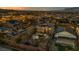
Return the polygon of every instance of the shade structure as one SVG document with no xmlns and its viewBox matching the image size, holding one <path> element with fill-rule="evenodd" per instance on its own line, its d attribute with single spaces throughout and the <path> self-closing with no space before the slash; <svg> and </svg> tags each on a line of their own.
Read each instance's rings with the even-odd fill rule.
<svg viewBox="0 0 79 59">
<path fill-rule="evenodd" d="M 70 33 L 66 31 L 64 31 L 62 32 L 57 33 L 56 32 L 55 37 L 63 37 L 74 38 L 76 39 L 76 36 L 75 35 Z"/>
</svg>

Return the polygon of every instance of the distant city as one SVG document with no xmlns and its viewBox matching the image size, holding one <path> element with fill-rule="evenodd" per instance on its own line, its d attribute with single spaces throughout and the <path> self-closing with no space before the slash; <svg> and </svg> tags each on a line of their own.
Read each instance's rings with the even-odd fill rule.
<svg viewBox="0 0 79 59">
<path fill-rule="evenodd" d="M 0 51 L 79 51 L 79 7 L 0 7 Z"/>
</svg>

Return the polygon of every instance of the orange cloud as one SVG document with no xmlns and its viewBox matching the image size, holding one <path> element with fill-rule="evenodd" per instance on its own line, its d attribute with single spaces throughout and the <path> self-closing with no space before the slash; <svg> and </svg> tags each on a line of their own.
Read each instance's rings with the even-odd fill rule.
<svg viewBox="0 0 79 59">
<path fill-rule="evenodd" d="M 28 7 L 0 7 L 2 9 L 8 9 L 19 10 L 26 10 L 30 8 Z"/>
</svg>

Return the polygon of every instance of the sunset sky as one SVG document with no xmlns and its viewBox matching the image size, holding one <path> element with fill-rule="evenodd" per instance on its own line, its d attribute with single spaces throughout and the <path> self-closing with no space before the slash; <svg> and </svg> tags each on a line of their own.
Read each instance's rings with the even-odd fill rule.
<svg viewBox="0 0 79 59">
<path fill-rule="evenodd" d="M 29 8 L 27 7 L 0 7 L 2 9 L 8 9 L 19 10 L 27 10 Z"/>
<path fill-rule="evenodd" d="M 64 7 L 0 7 L 2 9 L 7 9 L 20 10 L 60 10 L 66 8 Z"/>
</svg>

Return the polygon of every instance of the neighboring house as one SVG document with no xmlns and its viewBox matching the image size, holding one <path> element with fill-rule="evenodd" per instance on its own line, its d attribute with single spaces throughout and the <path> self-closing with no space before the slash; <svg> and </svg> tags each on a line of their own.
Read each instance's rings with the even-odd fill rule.
<svg viewBox="0 0 79 59">
<path fill-rule="evenodd" d="M 75 41 L 77 38 L 74 34 L 70 34 L 72 33 L 65 31 L 61 31 L 63 32 L 59 32 L 55 34 L 55 43 L 58 44 L 62 45 L 63 46 L 72 46 L 70 47 L 75 48 Z"/>
<path fill-rule="evenodd" d="M 1 27 L 0 28 L 0 32 L 7 33 L 9 32 L 9 28 Z"/>
</svg>

